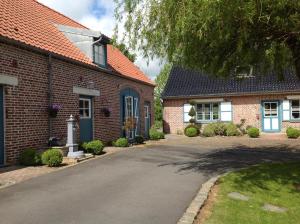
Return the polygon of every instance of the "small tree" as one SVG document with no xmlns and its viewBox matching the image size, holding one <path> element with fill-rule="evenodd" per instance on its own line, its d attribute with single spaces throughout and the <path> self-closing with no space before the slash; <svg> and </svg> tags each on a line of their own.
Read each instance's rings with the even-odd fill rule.
<svg viewBox="0 0 300 224">
<path fill-rule="evenodd" d="M 195 123 L 195 119 L 196 113 L 194 106 L 192 106 L 188 114 L 191 118 L 190 121 L 190 123 L 194 124 Z"/>
</svg>

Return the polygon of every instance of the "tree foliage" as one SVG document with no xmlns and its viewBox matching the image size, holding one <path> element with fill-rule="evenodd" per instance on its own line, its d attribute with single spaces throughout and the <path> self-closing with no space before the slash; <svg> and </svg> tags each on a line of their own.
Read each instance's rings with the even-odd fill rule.
<svg viewBox="0 0 300 224">
<path fill-rule="evenodd" d="M 141 50 L 145 56 L 150 58 L 156 56 L 164 58 L 176 64 L 182 64 L 191 68 L 200 69 L 212 74 L 221 75 L 228 75 L 232 69 L 238 66 L 261 65 L 266 69 L 273 69 L 279 73 L 288 66 L 294 65 L 300 78 L 300 0 L 294 0 L 178 0 L 115 0 L 117 4 L 115 16 L 120 21 L 125 21 L 126 39 L 131 48 Z"/>
<path fill-rule="evenodd" d="M 136 54 L 130 52 L 129 48 L 127 47 L 126 46 L 124 43 L 114 43 L 114 46 L 118 48 L 131 62 L 135 62 L 136 58 Z"/>
<path fill-rule="evenodd" d="M 162 107 L 161 98 L 160 98 L 165 86 L 168 79 L 171 68 L 171 65 L 169 64 L 165 64 L 159 75 L 155 78 L 156 87 L 154 91 L 155 101 L 154 100 L 155 117 L 155 121 L 156 119 L 157 123 L 161 123 L 163 119 L 163 114 Z"/>
</svg>

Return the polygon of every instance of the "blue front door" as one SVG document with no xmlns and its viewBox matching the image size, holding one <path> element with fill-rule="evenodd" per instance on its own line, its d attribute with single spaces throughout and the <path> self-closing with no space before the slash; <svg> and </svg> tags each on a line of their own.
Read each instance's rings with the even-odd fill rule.
<svg viewBox="0 0 300 224">
<path fill-rule="evenodd" d="M 121 91 L 121 117 L 122 131 L 122 135 L 128 137 L 126 138 L 132 139 L 136 136 L 140 135 L 140 115 L 139 113 L 140 109 L 139 94 L 135 91 L 132 89 L 128 88 Z M 125 127 L 132 126 L 134 127 L 130 129 L 129 129 Z M 127 125 L 125 124 L 130 124 L 129 123 L 133 125 Z"/>
<path fill-rule="evenodd" d="M 4 109 L 3 92 L 3 88 L 4 87 L 0 86 L 0 165 L 4 165 Z"/>
<path fill-rule="evenodd" d="M 144 117 L 145 121 L 144 120 L 145 124 L 144 137 L 148 139 L 149 137 L 150 121 L 150 105 L 147 103 L 145 103 L 144 108 L 144 115 L 145 113 Z"/>
<path fill-rule="evenodd" d="M 262 128 L 264 132 L 279 132 L 281 124 L 279 123 L 281 122 L 280 115 L 280 110 L 279 101 L 265 101 L 263 102 L 262 103 Z"/>
<path fill-rule="evenodd" d="M 90 97 L 86 97 L 82 96 L 79 100 L 79 104 L 80 120 L 80 141 L 83 142 L 87 142 L 93 140 L 93 107 L 92 98 Z"/>
</svg>

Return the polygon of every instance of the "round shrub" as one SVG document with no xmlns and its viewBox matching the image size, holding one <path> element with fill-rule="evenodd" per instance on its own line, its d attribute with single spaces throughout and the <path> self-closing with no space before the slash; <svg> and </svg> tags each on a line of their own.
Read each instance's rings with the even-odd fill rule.
<svg viewBox="0 0 300 224">
<path fill-rule="evenodd" d="M 143 144 L 144 143 L 144 139 L 143 136 L 136 136 L 135 138 L 135 142 L 138 144 Z"/>
<path fill-rule="evenodd" d="M 226 135 L 229 136 L 237 136 L 241 133 L 238 131 L 238 128 L 235 124 L 231 123 L 230 123 L 226 125 Z"/>
<path fill-rule="evenodd" d="M 221 122 L 218 122 L 210 125 L 214 126 L 213 127 L 216 135 L 220 135 L 221 136 L 226 135 L 227 124 L 226 126 L 226 124 Z"/>
<path fill-rule="evenodd" d="M 201 134 L 200 133 L 200 127 L 197 125 L 193 124 L 189 124 L 189 125 L 185 127 L 184 132 L 184 133 L 187 137 L 187 129 L 191 128 L 195 128 L 197 131 L 197 135 Z"/>
<path fill-rule="evenodd" d="M 260 133 L 259 129 L 254 127 L 250 127 L 252 128 L 249 128 L 247 132 L 249 136 L 249 137 L 254 138 L 255 138 L 259 137 Z"/>
<path fill-rule="evenodd" d="M 205 126 L 202 132 L 203 136 L 207 137 L 211 137 L 215 136 L 215 129 L 213 124 L 209 124 Z"/>
<path fill-rule="evenodd" d="M 151 140 L 155 140 L 164 139 L 165 136 L 164 133 L 157 130 L 153 128 L 151 128 L 149 132 L 149 136 Z"/>
<path fill-rule="evenodd" d="M 63 159 L 63 155 L 61 151 L 57 149 L 49 149 L 43 153 L 41 157 L 42 158 L 42 162 L 44 165 L 48 165 L 50 167 L 56 167 L 60 165 L 62 163 Z"/>
<path fill-rule="evenodd" d="M 187 127 L 185 134 L 186 132 L 186 136 L 191 137 L 196 137 L 198 134 L 198 129 L 197 129 L 194 127 L 189 127 L 188 129 Z"/>
<path fill-rule="evenodd" d="M 297 139 L 300 135 L 300 130 L 290 127 L 288 127 L 286 131 L 287 136 L 288 138 Z"/>
<path fill-rule="evenodd" d="M 114 144 L 114 146 L 119 147 L 128 147 L 129 146 L 128 139 L 126 138 L 119 138 L 119 140 L 118 138 Z"/>
<path fill-rule="evenodd" d="M 101 154 L 104 148 L 104 145 L 102 141 L 98 140 L 93 140 L 95 141 L 91 141 L 87 143 L 84 143 L 83 146 L 84 147 L 86 152 L 91 153 L 95 154 L 93 155 L 97 155 Z"/>
<path fill-rule="evenodd" d="M 26 149 L 21 153 L 20 158 L 20 164 L 22 165 L 29 166 L 33 166 L 40 165 L 41 163 L 41 155 L 36 151 L 38 150 L 32 149 Z"/>
</svg>

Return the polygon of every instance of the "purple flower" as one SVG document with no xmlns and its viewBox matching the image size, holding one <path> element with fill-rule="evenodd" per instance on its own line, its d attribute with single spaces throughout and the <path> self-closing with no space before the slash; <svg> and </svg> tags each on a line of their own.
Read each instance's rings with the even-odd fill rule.
<svg viewBox="0 0 300 224">
<path fill-rule="evenodd" d="M 58 111 L 62 109 L 62 106 L 59 104 L 53 104 L 49 106 L 49 110 L 56 111 Z"/>
</svg>

